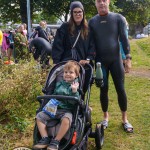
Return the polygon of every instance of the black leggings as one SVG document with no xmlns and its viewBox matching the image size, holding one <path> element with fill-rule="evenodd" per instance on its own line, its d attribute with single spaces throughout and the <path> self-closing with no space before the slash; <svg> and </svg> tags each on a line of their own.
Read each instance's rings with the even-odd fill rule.
<svg viewBox="0 0 150 150">
<path fill-rule="evenodd" d="M 124 87 L 124 70 L 123 65 L 120 59 L 116 60 L 112 63 L 108 65 L 106 65 L 102 64 L 102 67 L 104 79 L 104 85 L 105 86 L 101 87 L 100 99 L 103 112 L 109 111 L 108 110 L 108 87 L 109 89 L 108 82 L 109 73 L 110 71 L 113 80 L 118 97 L 118 101 L 121 111 L 126 111 L 127 109 L 127 98 L 126 93 Z"/>
</svg>

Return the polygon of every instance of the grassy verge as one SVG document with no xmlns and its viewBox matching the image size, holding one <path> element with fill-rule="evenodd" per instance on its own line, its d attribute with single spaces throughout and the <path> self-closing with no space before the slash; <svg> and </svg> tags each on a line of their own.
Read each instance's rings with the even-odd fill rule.
<svg viewBox="0 0 150 150">
<path fill-rule="evenodd" d="M 41 90 L 44 84 L 47 75 L 47 71 L 40 71 L 33 67 L 37 64 L 33 61 L 27 63 L 21 62 L 21 64 L 9 66 L 0 64 L 0 70 L 1 68 L 0 77 L 0 149 L 5 150 L 5 149 L 10 150 L 17 146 L 23 146 L 32 147 L 32 138 L 34 123 L 35 112 L 39 105 L 36 101 L 36 96 L 41 94 Z M 103 150 L 149 150 L 150 140 L 150 129 L 149 131 L 150 117 L 149 110 L 150 98 L 149 88 L 150 86 L 150 79 L 148 78 L 136 77 L 131 75 L 126 74 L 126 78 L 125 82 L 126 90 L 128 98 L 128 114 L 129 120 L 132 124 L 134 128 L 134 134 L 126 134 L 123 130 L 121 122 L 121 115 L 117 101 L 117 97 L 111 77 L 110 79 L 109 98 L 110 99 L 109 106 L 110 118 L 109 127 L 105 131 L 105 139 L 104 143 Z M 150 67 L 150 58 L 149 54 L 150 44 L 150 38 L 144 38 L 146 39 L 134 40 L 131 41 L 131 51 L 133 59 L 133 68 L 144 69 L 142 68 L 149 69 Z M 102 113 L 99 100 L 99 89 L 93 85 L 92 87 L 90 105 L 93 109 L 92 113 L 93 129 L 95 129 L 95 124 L 103 119 Z M 96 150 L 94 139 L 89 139 L 89 150 Z"/>
<path fill-rule="evenodd" d="M 130 41 L 131 45 L 131 53 L 133 58 L 132 62 L 133 68 L 142 68 L 149 69 L 150 67 L 150 36 L 149 38 L 145 38 L 136 40 L 134 39 Z"/>
<path fill-rule="evenodd" d="M 35 68 L 36 65 L 34 61 L 30 61 L 32 62 L 21 62 L 20 64 L 14 65 L 0 65 L 1 72 L 0 73 L 0 138 L 0 149 L 12 149 L 16 144 L 18 140 L 26 137 L 29 138 L 29 134 L 32 138 L 31 133 L 32 135 L 31 130 L 33 128 L 33 124 L 36 110 L 38 108 L 38 104 L 36 101 L 36 97 L 41 94 L 41 89 L 44 84 L 46 76 L 47 73 L 43 71 L 43 72 L 40 71 Z"/>
<path fill-rule="evenodd" d="M 126 79 L 126 90 L 128 97 L 128 114 L 129 120 L 132 124 L 134 128 L 134 133 L 132 134 L 126 134 L 123 130 L 121 122 L 121 115 L 117 101 L 117 98 L 115 90 L 111 79 L 109 90 L 109 99 L 110 97 L 109 107 L 110 117 L 109 126 L 105 131 L 105 139 L 104 143 L 103 150 L 123 150 L 121 149 L 128 150 L 148 150 L 150 142 L 149 127 L 148 127 L 150 122 L 149 117 L 150 117 L 149 113 L 150 109 L 149 108 L 150 98 L 149 89 L 150 83 L 150 79 L 144 78 L 146 79 L 129 76 L 127 74 Z M 91 96 L 92 94 L 90 105 L 92 106 L 93 110 L 92 116 L 93 118 L 93 128 L 95 128 L 95 123 L 101 121 L 103 118 L 102 113 L 99 102 L 99 91 L 96 87 L 92 87 L 92 91 Z M 94 145 L 94 140 L 89 141 Z M 92 147 L 89 149 L 92 150 L 97 149 Z"/>
</svg>

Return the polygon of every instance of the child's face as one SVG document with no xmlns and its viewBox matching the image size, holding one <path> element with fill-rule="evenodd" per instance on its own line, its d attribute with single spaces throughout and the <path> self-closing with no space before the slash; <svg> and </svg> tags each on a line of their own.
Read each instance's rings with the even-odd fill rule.
<svg viewBox="0 0 150 150">
<path fill-rule="evenodd" d="M 66 82 L 70 82 L 74 81 L 77 76 L 74 69 L 70 69 L 68 70 L 64 70 L 63 78 Z"/>
</svg>

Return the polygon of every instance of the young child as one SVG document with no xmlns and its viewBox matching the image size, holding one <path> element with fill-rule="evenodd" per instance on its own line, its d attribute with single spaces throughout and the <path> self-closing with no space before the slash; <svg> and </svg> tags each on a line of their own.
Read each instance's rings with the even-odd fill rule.
<svg viewBox="0 0 150 150">
<path fill-rule="evenodd" d="M 61 120 L 61 124 L 57 134 L 55 138 L 50 142 L 46 128 L 46 125 L 49 120 L 52 119 L 51 117 L 42 111 L 37 114 L 36 119 L 37 125 L 42 138 L 39 142 L 39 143 L 33 146 L 34 150 L 35 148 L 37 149 L 46 148 L 47 146 L 47 150 L 58 150 L 60 141 L 65 135 L 69 129 L 72 121 L 72 115 L 71 110 L 74 106 L 67 104 L 69 103 L 60 102 L 60 103 L 58 106 L 58 108 L 55 117 L 56 118 Z M 79 83 L 75 81 L 79 80 L 78 79 L 80 68 L 78 64 L 74 61 L 68 61 L 65 65 L 63 71 L 63 80 L 59 82 L 56 83 L 56 87 L 54 91 L 54 95 L 58 95 L 77 96 L 78 98 L 79 94 L 77 90 L 79 86 Z M 62 109 L 59 109 L 60 108 Z"/>
</svg>

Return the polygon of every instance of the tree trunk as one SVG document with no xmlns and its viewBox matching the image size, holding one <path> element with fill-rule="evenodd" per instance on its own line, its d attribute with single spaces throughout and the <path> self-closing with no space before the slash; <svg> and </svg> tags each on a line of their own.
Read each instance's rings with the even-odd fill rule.
<svg viewBox="0 0 150 150">
<path fill-rule="evenodd" d="M 22 23 L 24 23 L 28 24 L 27 11 L 27 0 L 19 0 L 20 10 L 21 19 Z M 33 0 L 30 0 L 30 15 L 33 14 Z M 31 20 L 32 20 L 32 16 L 31 15 Z M 32 21 L 31 21 L 31 22 L 32 22 Z"/>
<path fill-rule="evenodd" d="M 68 19 L 68 16 L 70 7 L 70 3 L 66 8 L 65 13 L 65 21 L 69 20 Z"/>
<path fill-rule="evenodd" d="M 27 1 L 25 0 L 19 0 L 20 9 L 21 19 L 22 23 L 26 23 L 27 25 Z"/>
<path fill-rule="evenodd" d="M 64 16 L 65 20 L 66 23 L 68 19 L 68 14 L 65 14 L 65 18 Z"/>
</svg>

